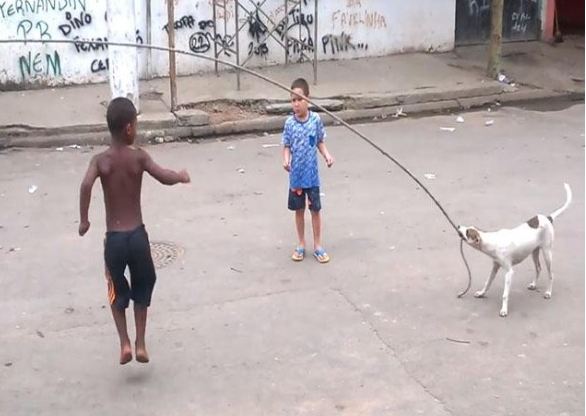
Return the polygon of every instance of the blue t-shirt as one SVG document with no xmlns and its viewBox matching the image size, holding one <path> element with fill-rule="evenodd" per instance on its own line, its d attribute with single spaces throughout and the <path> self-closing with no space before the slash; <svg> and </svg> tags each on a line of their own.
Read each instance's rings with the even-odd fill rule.
<svg viewBox="0 0 586 416">
<path fill-rule="evenodd" d="M 297 119 L 295 115 L 290 116 L 285 123 L 282 141 L 283 146 L 290 148 L 291 152 L 290 189 L 294 189 L 316 187 L 320 186 L 317 155 L 317 145 L 325 139 L 326 135 L 323 123 L 319 114 L 309 111 L 307 120 L 303 122 Z"/>
</svg>

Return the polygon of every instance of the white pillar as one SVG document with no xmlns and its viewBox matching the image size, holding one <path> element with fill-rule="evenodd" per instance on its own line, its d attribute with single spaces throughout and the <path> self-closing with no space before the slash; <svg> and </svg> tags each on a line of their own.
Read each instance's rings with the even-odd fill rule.
<svg viewBox="0 0 586 416">
<path fill-rule="evenodd" d="M 131 100 L 139 112 L 139 105 L 138 52 L 137 48 L 117 46 L 109 46 L 108 50 L 109 60 L 109 78 L 112 98 L 121 97 L 125 97 Z M 107 0 L 108 41 L 115 42 L 136 43 L 136 30 L 135 7 L 134 1 L 122 0 Z"/>
</svg>

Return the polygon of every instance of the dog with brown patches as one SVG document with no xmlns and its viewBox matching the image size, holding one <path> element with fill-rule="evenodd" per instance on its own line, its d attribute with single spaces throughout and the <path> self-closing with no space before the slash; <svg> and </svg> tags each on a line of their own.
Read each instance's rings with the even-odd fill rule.
<svg viewBox="0 0 586 416">
<path fill-rule="evenodd" d="M 474 227 L 459 226 L 458 231 L 460 235 L 469 245 L 491 257 L 493 261 L 492 270 L 483 288 L 475 293 L 475 297 L 480 298 L 484 296 L 489 289 L 499 269 L 503 268 L 505 272 L 505 281 L 502 305 L 499 316 L 505 317 L 508 313 L 508 301 L 513 275 L 513 266 L 521 262 L 531 254 L 536 268 L 536 273 L 532 282 L 528 285 L 528 289 L 535 290 L 541 269 L 539 254 L 542 250 L 549 276 L 549 284 L 544 296 L 545 300 L 551 298 L 553 282 L 552 259 L 552 247 L 554 239 L 554 230 L 553 223 L 556 218 L 567 209 L 572 200 L 572 192 L 569 184 L 564 184 L 566 195 L 566 201 L 563 206 L 548 216 L 542 215 L 535 216 L 526 222 L 513 229 L 504 229 L 493 232 L 486 232 Z"/>
</svg>

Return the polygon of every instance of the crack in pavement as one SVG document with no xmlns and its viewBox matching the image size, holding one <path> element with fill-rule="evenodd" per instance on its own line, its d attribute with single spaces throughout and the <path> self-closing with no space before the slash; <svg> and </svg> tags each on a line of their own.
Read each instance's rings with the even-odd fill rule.
<svg viewBox="0 0 586 416">
<path fill-rule="evenodd" d="M 333 291 L 339 294 L 345 302 L 353 308 L 361 317 L 364 321 L 368 323 L 369 328 L 376 337 L 399 363 L 407 375 L 418 385 L 435 401 L 441 404 L 442 407 L 448 414 L 453 415 L 453 411 L 449 410 L 443 400 L 434 394 L 419 380 L 409 371 L 406 365 L 397 353 L 395 349 L 391 344 L 384 340 L 380 333 L 373 324 L 358 306 L 339 288 L 329 288 Z"/>
</svg>

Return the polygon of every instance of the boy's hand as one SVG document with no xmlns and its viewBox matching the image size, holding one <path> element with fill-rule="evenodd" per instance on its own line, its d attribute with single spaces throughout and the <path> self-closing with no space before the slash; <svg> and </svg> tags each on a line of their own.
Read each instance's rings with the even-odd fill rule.
<svg viewBox="0 0 586 416">
<path fill-rule="evenodd" d="M 86 234 L 90 227 L 90 222 L 88 221 L 84 221 L 86 222 L 80 222 L 79 227 L 79 234 L 80 236 L 84 236 Z"/>
<path fill-rule="evenodd" d="M 284 161 L 283 164 L 283 168 L 288 172 L 290 172 L 291 166 L 290 162 L 288 161 Z"/>
<path fill-rule="evenodd" d="M 328 153 L 325 157 L 325 161 L 327 165 L 328 168 L 332 166 L 333 165 L 335 161 L 334 157 L 329 154 Z"/>
<path fill-rule="evenodd" d="M 190 177 L 188 173 L 185 169 L 182 170 L 178 172 L 180 178 L 180 182 L 183 183 L 190 183 Z"/>
</svg>

